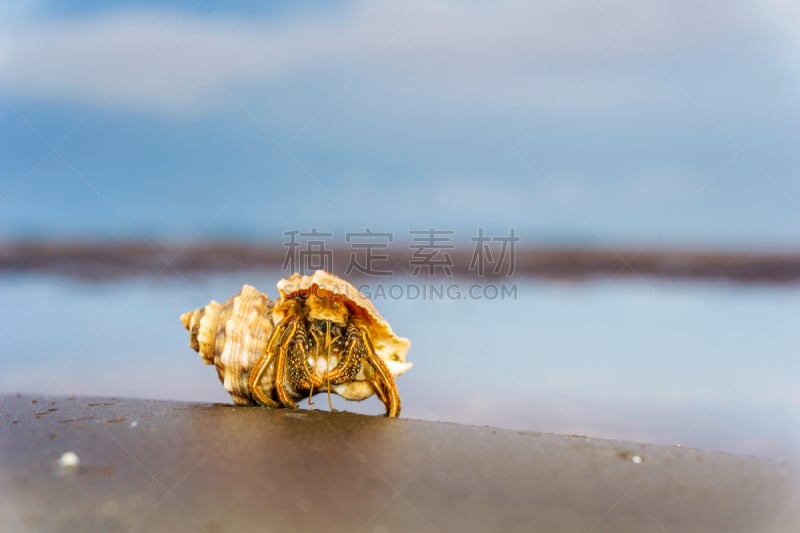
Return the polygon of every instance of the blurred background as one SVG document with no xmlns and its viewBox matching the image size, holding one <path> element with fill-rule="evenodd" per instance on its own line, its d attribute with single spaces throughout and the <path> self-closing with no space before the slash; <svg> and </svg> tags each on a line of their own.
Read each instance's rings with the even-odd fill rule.
<svg viewBox="0 0 800 533">
<path fill-rule="evenodd" d="M 276 280 L 314 265 L 293 254 L 322 242 L 336 274 L 344 275 L 356 242 L 347 233 L 383 232 L 389 276 L 353 275 L 399 334 L 411 338 L 413 370 L 398 379 L 406 417 L 682 445 L 775 457 L 796 456 L 800 445 L 800 100 L 800 8 L 788 0 L 713 2 L 365 2 L 82 2 L 0 3 L 0 359 L 0 392 L 126 396 L 228 402 L 215 373 L 190 348 L 178 314 L 234 294 L 247 282 L 274 296 Z M 513 234 L 515 249 L 502 270 L 483 277 L 472 267 L 479 235 L 502 238 Z M 457 286 L 441 297 L 413 297 L 408 286 Z M 450 257 L 452 268 L 414 269 L 414 259 Z M 373 398 L 361 404 L 338 402 L 335 407 L 377 414 L 383 407 Z M 443 238 L 424 250 L 415 231 L 432 231 Z M 292 249 L 292 234 L 325 233 Z M 489 241 L 495 263 L 503 241 Z M 381 297 L 378 286 L 405 288 Z"/>
</svg>

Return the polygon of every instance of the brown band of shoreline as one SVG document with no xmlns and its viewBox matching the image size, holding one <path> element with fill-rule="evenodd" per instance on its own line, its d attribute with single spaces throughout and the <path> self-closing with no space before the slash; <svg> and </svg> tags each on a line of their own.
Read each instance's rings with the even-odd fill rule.
<svg viewBox="0 0 800 533">
<path fill-rule="evenodd" d="M 718 280 L 741 283 L 800 283 L 800 251 L 779 251 L 671 249 L 647 249 L 599 247 L 518 246 L 514 253 L 513 265 L 506 264 L 498 273 L 489 267 L 478 277 L 475 267 L 473 249 L 457 248 L 439 251 L 450 258 L 449 264 L 436 266 L 435 276 L 446 275 L 465 280 L 488 279 L 530 279 L 534 278 L 576 280 L 598 277 L 629 278 L 656 278 L 698 280 Z M 18 241 L 0 243 L 0 274 L 38 273 L 71 277 L 87 281 L 116 279 L 155 274 L 166 276 L 293 269 L 287 260 L 287 251 L 283 246 L 215 242 L 190 245 L 135 242 L 69 242 Z M 409 249 L 380 250 L 381 271 L 397 276 L 428 275 L 428 269 L 416 270 L 414 251 Z M 346 272 L 354 250 L 342 247 L 331 247 L 331 271 Z M 371 278 L 352 267 L 350 277 Z"/>
</svg>

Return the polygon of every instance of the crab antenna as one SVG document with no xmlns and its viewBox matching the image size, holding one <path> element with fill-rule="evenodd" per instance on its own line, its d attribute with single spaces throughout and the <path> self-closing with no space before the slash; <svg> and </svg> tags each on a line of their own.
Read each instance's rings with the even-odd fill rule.
<svg viewBox="0 0 800 533">
<path fill-rule="evenodd" d="M 312 399 L 314 393 L 313 388 L 313 378 L 309 386 L 309 391 L 308 402 L 309 406 L 312 410 L 315 408 L 315 404 Z M 318 342 L 313 343 L 315 347 L 314 362 L 314 367 L 316 370 L 316 366 L 319 355 L 319 349 Z M 317 338 L 312 328 L 309 332 L 316 342 Z M 302 363 L 307 365 L 307 360 Z"/>
<path fill-rule="evenodd" d="M 326 324 L 326 338 L 327 352 L 326 371 L 327 393 L 329 409 L 332 413 L 334 410 L 332 404 L 331 394 L 330 371 L 332 343 L 332 339 L 330 337 L 330 324 L 329 320 Z"/>
</svg>

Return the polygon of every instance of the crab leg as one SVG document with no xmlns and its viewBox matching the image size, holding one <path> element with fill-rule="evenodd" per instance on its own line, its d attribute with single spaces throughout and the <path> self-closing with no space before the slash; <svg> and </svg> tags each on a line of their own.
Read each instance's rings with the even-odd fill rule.
<svg viewBox="0 0 800 533">
<path fill-rule="evenodd" d="M 339 335 L 331 339 L 330 330 L 330 322 L 326 322 L 326 335 L 325 344 L 327 347 L 326 372 L 326 377 L 325 381 L 327 386 L 327 398 L 330 412 L 335 411 L 332 404 L 331 393 L 330 364 L 333 341 L 338 339 Z"/>
<path fill-rule="evenodd" d="M 250 372 L 248 383 L 248 387 L 252 397 L 256 399 L 259 404 L 270 407 L 280 407 L 279 403 L 265 395 L 259 384 L 263 375 L 273 358 L 274 354 L 272 345 L 275 339 L 282 338 L 287 326 L 284 322 L 280 322 L 275 328 L 266 349 L 256 362 Z"/>
<path fill-rule="evenodd" d="M 297 407 L 296 403 L 289 397 L 285 387 L 286 375 L 285 377 L 287 353 L 292 343 L 298 326 L 296 321 L 292 321 L 288 335 L 286 340 L 282 340 L 278 352 L 278 358 L 276 363 L 275 386 L 280 401 L 284 407 L 295 408 Z"/>
<path fill-rule="evenodd" d="M 374 347 L 368 333 L 364 329 L 352 325 L 348 327 L 345 349 L 342 351 L 338 365 L 326 375 L 326 379 L 329 383 L 338 384 L 344 383 L 354 380 L 361 371 L 364 362 L 369 363 L 373 374 L 368 380 L 375 390 L 380 400 L 386 407 L 388 417 L 398 417 L 400 410 L 400 401 L 399 394 L 390 371 L 383 361 L 376 355 Z"/>
<path fill-rule="evenodd" d="M 393 379 L 388 369 L 383 361 L 377 357 L 370 357 L 370 361 L 378 374 L 378 379 L 370 380 L 379 397 L 386 407 L 386 416 L 391 417 L 398 417 L 401 408 L 399 394 Z"/>
<path fill-rule="evenodd" d="M 295 392 L 299 394 L 307 390 L 309 399 L 309 405 L 313 408 L 314 404 L 311 398 L 313 396 L 315 388 L 321 388 L 323 383 L 315 374 L 313 369 L 308 363 L 307 342 L 308 344 L 306 329 L 301 322 L 296 329 L 294 336 L 290 341 L 290 346 L 287 353 L 288 356 L 287 361 L 288 380 Z"/>
<path fill-rule="evenodd" d="M 350 325 L 347 330 L 345 347 L 335 368 L 329 371 L 326 375 L 326 379 L 329 383 L 340 384 L 354 379 L 361 369 L 361 365 L 366 347 L 361 337 L 361 330 L 357 327 Z"/>
<path fill-rule="evenodd" d="M 391 417 L 396 417 L 400 414 L 401 407 L 399 393 L 390 371 L 382 359 L 376 355 L 374 346 L 368 333 L 364 330 L 359 328 L 361 339 L 365 346 L 367 359 L 376 373 L 376 379 L 370 380 L 379 397 L 386 407 L 386 416 Z"/>
</svg>

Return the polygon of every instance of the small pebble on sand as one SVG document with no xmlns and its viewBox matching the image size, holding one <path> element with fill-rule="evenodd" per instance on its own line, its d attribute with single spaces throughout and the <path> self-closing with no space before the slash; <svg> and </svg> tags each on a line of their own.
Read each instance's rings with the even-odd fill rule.
<svg viewBox="0 0 800 533">
<path fill-rule="evenodd" d="M 63 470 L 75 470 L 79 466 L 80 462 L 79 458 L 76 453 L 70 451 L 62 454 L 58 461 L 58 466 Z"/>
</svg>

